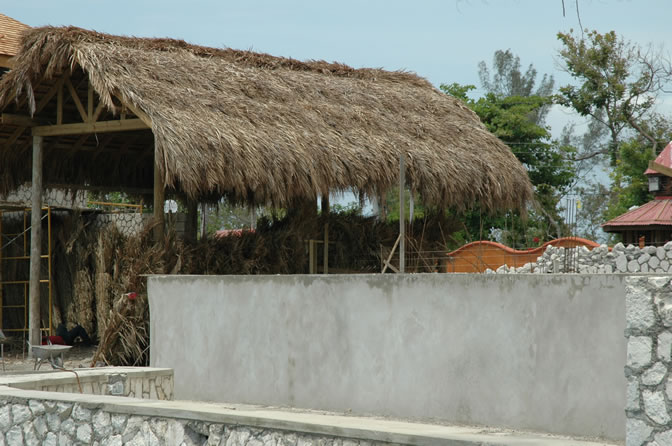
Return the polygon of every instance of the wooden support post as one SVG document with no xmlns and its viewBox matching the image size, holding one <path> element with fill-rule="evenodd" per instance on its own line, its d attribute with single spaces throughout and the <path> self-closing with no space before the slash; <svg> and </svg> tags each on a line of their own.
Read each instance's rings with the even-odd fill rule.
<svg viewBox="0 0 672 446">
<path fill-rule="evenodd" d="M 309 274 L 316 274 L 317 270 L 317 266 L 316 245 L 317 245 L 316 240 L 308 240 L 309 246 Z"/>
<path fill-rule="evenodd" d="M 61 83 L 58 88 L 57 93 L 57 115 L 56 124 L 58 125 L 62 125 L 63 123 L 63 84 Z"/>
<path fill-rule="evenodd" d="M 32 190 L 31 217 L 31 239 L 30 262 L 29 299 L 29 342 L 32 346 L 41 344 L 40 329 L 40 273 L 41 251 L 41 221 L 42 199 L 43 143 L 43 137 L 39 136 L 33 136 Z"/>
<path fill-rule="evenodd" d="M 154 237 L 157 242 L 162 243 L 164 236 L 164 208 L 165 194 L 164 183 L 158 165 L 159 160 L 157 155 L 155 155 L 154 170 L 154 189 L 153 198 L 154 220 L 156 225 L 154 231 Z"/>
<path fill-rule="evenodd" d="M 328 221 L 330 211 L 329 196 L 327 195 L 322 197 L 321 204 L 322 215 L 323 215 L 325 221 L 324 226 L 324 236 L 323 259 L 323 274 L 328 274 L 328 262 L 329 240 L 329 219 Z"/>
<path fill-rule="evenodd" d="M 94 104 L 94 91 L 92 86 L 90 82 L 88 86 L 87 99 L 87 121 L 85 122 L 93 122 Z"/>
<path fill-rule="evenodd" d="M 202 202 L 201 207 L 201 235 L 201 239 L 205 239 L 207 235 L 207 204 Z"/>
<path fill-rule="evenodd" d="M 2 257 L 2 244 L 3 246 L 2 237 L 2 225 L 3 213 L 0 209 L 0 331 L 3 327 L 3 314 L 2 310 L 3 304 L 3 271 L 2 264 L 3 266 Z"/>
<path fill-rule="evenodd" d="M 196 242 L 197 238 L 198 226 L 198 205 L 196 201 L 191 199 L 187 199 L 186 204 L 187 212 L 185 226 L 185 240 L 191 242 Z"/>
<path fill-rule="evenodd" d="M 256 230 L 257 224 L 257 218 L 256 205 L 252 205 L 250 209 L 250 229 L 252 230 Z"/>
<path fill-rule="evenodd" d="M 400 235 L 399 252 L 399 272 L 404 274 L 405 270 L 405 214 L 404 207 L 405 203 L 405 154 L 402 152 L 400 159 L 399 200 L 399 231 Z"/>
</svg>

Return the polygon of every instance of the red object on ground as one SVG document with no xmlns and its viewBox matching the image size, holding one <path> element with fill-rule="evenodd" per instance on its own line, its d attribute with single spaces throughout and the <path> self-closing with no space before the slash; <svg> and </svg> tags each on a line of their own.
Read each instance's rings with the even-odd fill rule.
<svg viewBox="0 0 672 446">
<path fill-rule="evenodd" d="M 44 336 L 42 339 L 42 345 L 48 345 L 48 340 L 53 345 L 67 345 L 64 340 L 61 336 Z"/>
<path fill-rule="evenodd" d="M 137 297 L 137 293 L 135 292 L 126 293 L 129 300 L 135 300 Z"/>
<path fill-rule="evenodd" d="M 247 228 L 243 229 L 233 229 L 219 230 L 215 232 L 215 236 L 216 238 L 220 238 L 230 236 L 236 236 L 240 237 L 241 236 L 245 233 L 252 233 L 257 232 L 253 229 L 250 229 Z"/>
</svg>

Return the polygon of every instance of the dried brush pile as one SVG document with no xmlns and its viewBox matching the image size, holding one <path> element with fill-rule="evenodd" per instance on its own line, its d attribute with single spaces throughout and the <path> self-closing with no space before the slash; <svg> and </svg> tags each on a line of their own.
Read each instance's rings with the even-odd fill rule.
<svg viewBox="0 0 672 446">
<path fill-rule="evenodd" d="M 148 363 L 149 316 L 145 281 L 142 276 L 146 274 L 156 274 L 171 273 L 179 261 L 183 245 L 172 237 L 167 238 L 163 244 L 154 244 L 151 235 L 151 225 L 135 236 L 126 237 L 119 232 L 113 224 L 101 228 L 89 223 L 86 216 L 74 215 L 64 218 L 59 226 L 56 256 L 58 298 L 53 305 L 59 307 L 63 322 L 69 327 L 80 323 L 99 343 L 99 349 L 96 356 L 109 365 L 144 365 Z M 131 312 L 121 313 L 115 303 L 122 295 L 132 291 L 138 292 L 138 297 Z M 115 323 L 110 333 L 110 323 Z"/>
<path fill-rule="evenodd" d="M 96 359 L 111 365 L 146 365 L 148 361 L 149 329 L 149 314 L 144 275 L 151 274 L 298 274 L 308 272 L 308 239 L 322 239 L 324 224 L 328 221 L 330 238 L 329 263 L 331 272 L 380 272 L 382 246 L 392 247 L 398 235 L 398 223 L 380 222 L 351 212 L 311 218 L 293 216 L 260 220 L 257 231 L 216 238 L 207 238 L 191 245 L 185 244 L 170 233 L 160 245 L 153 242 L 151 226 L 135 236 L 125 237 L 112 225 L 102 228 L 87 223 L 86 216 L 72 215 L 60 220 L 57 241 L 57 298 L 54 303 L 56 312 L 69 327 L 79 323 L 100 342 Z M 414 249 L 428 251 L 445 249 L 444 234 L 450 234 L 455 228 L 454 223 L 438 216 L 415 222 L 408 240 L 409 252 Z M 135 291 L 138 297 L 131 302 L 123 295 Z M 417 271 L 426 271 L 419 263 Z"/>
</svg>

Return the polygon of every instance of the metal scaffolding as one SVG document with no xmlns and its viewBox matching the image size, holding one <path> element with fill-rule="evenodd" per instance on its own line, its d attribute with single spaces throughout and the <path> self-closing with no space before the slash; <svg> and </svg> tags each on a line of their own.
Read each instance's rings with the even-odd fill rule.
<svg viewBox="0 0 672 446">
<path fill-rule="evenodd" d="M 31 210 L 23 208 L 9 210 L 0 208 L 0 329 L 7 333 L 21 333 L 25 337 L 29 330 L 29 277 L 8 279 L 5 274 L 7 263 L 12 262 L 25 262 L 30 260 L 30 237 L 31 227 L 29 223 L 31 219 Z M 52 212 L 50 207 L 43 207 L 40 221 L 47 219 L 47 252 L 40 255 L 40 261 L 46 261 L 46 278 L 39 278 L 39 284 L 46 284 L 48 289 L 48 320 L 46 326 L 41 323 L 41 333 L 49 335 L 53 334 L 52 314 L 53 310 L 52 299 L 53 290 L 52 275 Z M 15 213 L 22 212 L 23 231 L 15 233 L 3 233 L 3 216 L 9 212 Z M 8 287 L 21 287 L 23 291 L 23 302 L 15 301 L 9 302 L 5 295 Z M 6 313 L 19 311 L 21 316 L 14 319 L 23 320 L 23 324 L 16 326 L 5 326 L 5 320 L 13 320 L 5 317 Z M 19 243 L 21 255 L 12 254 L 6 255 L 10 247 L 14 247 Z"/>
</svg>

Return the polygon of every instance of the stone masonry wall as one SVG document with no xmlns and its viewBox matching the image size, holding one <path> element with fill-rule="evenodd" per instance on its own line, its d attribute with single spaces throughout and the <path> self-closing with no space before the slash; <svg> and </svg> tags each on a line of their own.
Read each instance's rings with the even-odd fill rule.
<svg viewBox="0 0 672 446">
<path fill-rule="evenodd" d="M 58 445 L 133 446 L 149 445 L 202 446 L 283 446 L 306 445 L 335 446 L 392 446 L 392 443 L 383 443 L 277 430 L 154 416 L 138 416 L 112 412 L 97 405 L 11 397 L 0 401 L 0 445 L 37 445 L 54 446 Z"/>
<path fill-rule="evenodd" d="M 0 384 L 14 388 L 26 390 L 33 390 L 76 394 L 80 393 L 90 395 L 106 395 L 119 396 L 158 400 L 172 400 L 174 385 L 172 369 L 124 368 L 109 369 L 99 368 L 95 369 L 77 370 L 77 378 L 72 372 L 50 372 L 41 374 L 9 375 L 0 377 Z"/>
<path fill-rule="evenodd" d="M 626 321 L 627 355 L 625 373 L 628 382 L 626 402 L 626 446 L 657 446 L 672 445 L 672 277 L 639 276 L 626 278 Z"/>
<path fill-rule="evenodd" d="M 584 246 L 571 249 L 549 246 L 543 254 L 535 262 L 516 268 L 505 265 L 499 267 L 496 271 L 486 270 L 486 273 L 585 273 L 592 274 L 599 273 L 603 274 L 622 273 L 665 273 L 672 272 L 672 242 L 668 242 L 663 247 L 647 246 L 641 249 L 633 245 L 625 246 L 621 243 L 616 244 L 610 252 L 606 244 L 591 250 Z"/>
<path fill-rule="evenodd" d="M 86 191 L 69 191 L 57 189 L 45 189 L 43 196 L 43 204 L 48 206 L 73 209 L 86 209 L 87 205 L 87 195 Z M 24 184 L 8 195 L 0 195 L 0 202 L 14 205 L 15 206 L 21 206 L 30 207 L 32 198 L 32 190 L 29 184 Z"/>
</svg>

